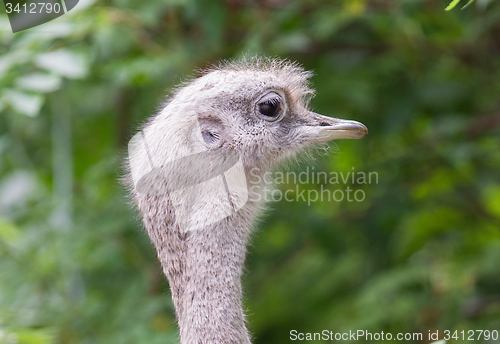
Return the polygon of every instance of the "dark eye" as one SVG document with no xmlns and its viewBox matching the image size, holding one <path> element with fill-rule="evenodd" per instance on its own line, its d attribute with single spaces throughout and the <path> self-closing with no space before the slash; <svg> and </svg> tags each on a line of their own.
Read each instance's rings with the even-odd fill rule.
<svg viewBox="0 0 500 344">
<path fill-rule="evenodd" d="M 281 108 L 280 99 L 274 98 L 258 104 L 259 110 L 260 113 L 266 116 L 271 117 L 277 117 L 280 113 Z"/>
<path fill-rule="evenodd" d="M 280 118 L 284 111 L 284 105 L 283 98 L 275 92 L 270 92 L 260 99 L 257 105 L 257 112 L 260 117 L 268 121 L 274 121 Z"/>
</svg>

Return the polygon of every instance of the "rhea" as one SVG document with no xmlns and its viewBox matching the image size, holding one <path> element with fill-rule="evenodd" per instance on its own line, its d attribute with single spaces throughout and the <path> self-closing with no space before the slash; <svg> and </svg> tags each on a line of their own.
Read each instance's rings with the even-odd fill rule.
<svg viewBox="0 0 500 344">
<path fill-rule="evenodd" d="M 251 340 L 245 324 L 245 316 L 242 307 L 242 292 L 241 277 L 247 246 L 254 221 L 265 204 L 265 197 L 261 197 L 268 186 L 260 176 L 305 149 L 337 139 L 355 139 L 363 137 L 367 132 L 366 127 L 359 122 L 328 117 L 310 111 L 309 102 L 313 95 L 308 80 L 311 74 L 296 64 L 274 59 L 259 58 L 237 63 L 228 63 L 207 71 L 204 75 L 178 88 L 160 112 L 149 120 L 129 144 L 129 163 L 133 196 L 170 286 L 180 332 L 180 344 L 249 344 Z"/>
</svg>

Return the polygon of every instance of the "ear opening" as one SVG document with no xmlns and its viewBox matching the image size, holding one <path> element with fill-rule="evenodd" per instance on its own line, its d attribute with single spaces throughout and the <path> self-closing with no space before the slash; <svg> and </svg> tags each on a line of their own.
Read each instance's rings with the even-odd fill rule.
<svg viewBox="0 0 500 344">
<path fill-rule="evenodd" d="M 199 127 L 201 131 L 201 136 L 203 139 L 205 145 L 209 148 L 216 148 L 221 146 L 223 142 L 223 135 L 224 127 L 222 123 L 219 119 L 209 116 L 198 116 L 198 121 Z"/>
<path fill-rule="evenodd" d="M 220 134 L 217 132 L 213 130 L 208 129 L 204 129 L 203 131 L 202 129 L 202 137 L 204 141 L 207 145 L 213 145 L 217 143 L 220 139 Z"/>
</svg>

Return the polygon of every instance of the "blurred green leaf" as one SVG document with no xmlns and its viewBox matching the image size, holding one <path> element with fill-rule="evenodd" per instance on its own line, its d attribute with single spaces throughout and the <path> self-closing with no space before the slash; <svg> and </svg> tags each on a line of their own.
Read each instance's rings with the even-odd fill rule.
<svg viewBox="0 0 500 344">
<path fill-rule="evenodd" d="M 17 238 L 21 235 L 21 233 L 17 227 L 11 222 L 6 220 L 7 219 L 0 218 L 0 240 L 3 240 L 7 242 L 11 241 Z"/>
<path fill-rule="evenodd" d="M 44 93 L 48 92 L 52 92 L 60 88 L 61 84 L 61 78 L 55 75 L 39 73 L 35 73 L 30 75 L 22 76 L 16 80 L 16 85 L 18 88 L 30 91 L 40 92 Z"/>
<path fill-rule="evenodd" d="M 88 71 L 88 67 L 84 57 L 81 55 L 68 50 L 61 49 L 59 50 L 41 54 L 35 57 L 35 62 L 38 67 L 45 69 L 58 75 L 72 79 L 84 78 Z"/>
<path fill-rule="evenodd" d="M 483 197 L 486 209 L 487 209 L 494 215 L 500 218 L 500 185 L 491 185 L 487 187 L 486 187 L 483 192 Z"/>
<path fill-rule="evenodd" d="M 17 112 L 25 115 L 31 117 L 37 116 L 40 111 L 44 99 L 41 95 L 37 95 L 29 94 L 11 89 L 5 89 L 2 94 L 2 102 L 9 105 Z"/>
<path fill-rule="evenodd" d="M 449 11 L 453 9 L 461 0 L 454 0 L 444 9 L 447 11 Z"/>
</svg>

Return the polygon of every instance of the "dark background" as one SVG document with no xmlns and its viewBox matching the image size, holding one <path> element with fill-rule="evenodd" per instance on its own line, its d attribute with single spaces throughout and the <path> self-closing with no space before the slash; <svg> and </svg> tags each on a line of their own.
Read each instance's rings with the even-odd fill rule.
<svg viewBox="0 0 500 344">
<path fill-rule="evenodd" d="M 300 332 L 366 330 L 372 332 L 421 332 L 451 330 L 500 330 L 500 2 L 479 0 L 465 10 L 444 11 L 446 0 L 263 0 L 259 1 L 117 0 L 80 3 L 72 12 L 42 26 L 12 35 L 5 13 L 0 18 L 0 343 L 149 343 L 176 343 L 178 339 L 172 302 L 154 251 L 119 182 L 127 144 L 139 124 L 156 111 L 171 88 L 211 63 L 248 53 L 294 59 L 316 74 L 311 80 L 318 92 L 312 103 L 314 110 L 329 116 L 359 120 L 371 130 L 363 140 L 338 141 L 329 154 L 317 156 L 316 161 L 295 167 L 298 172 L 315 165 L 315 171 L 378 172 L 378 183 L 347 185 L 366 194 L 364 202 L 277 202 L 262 220 L 247 259 L 248 273 L 244 276 L 245 306 L 255 343 L 288 343 L 291 329 Z M 300 189 L 321 189 L 319 184 L 300 185 Z M 331 191 L 346 185 L 326 185 Z"/>
</svg>

